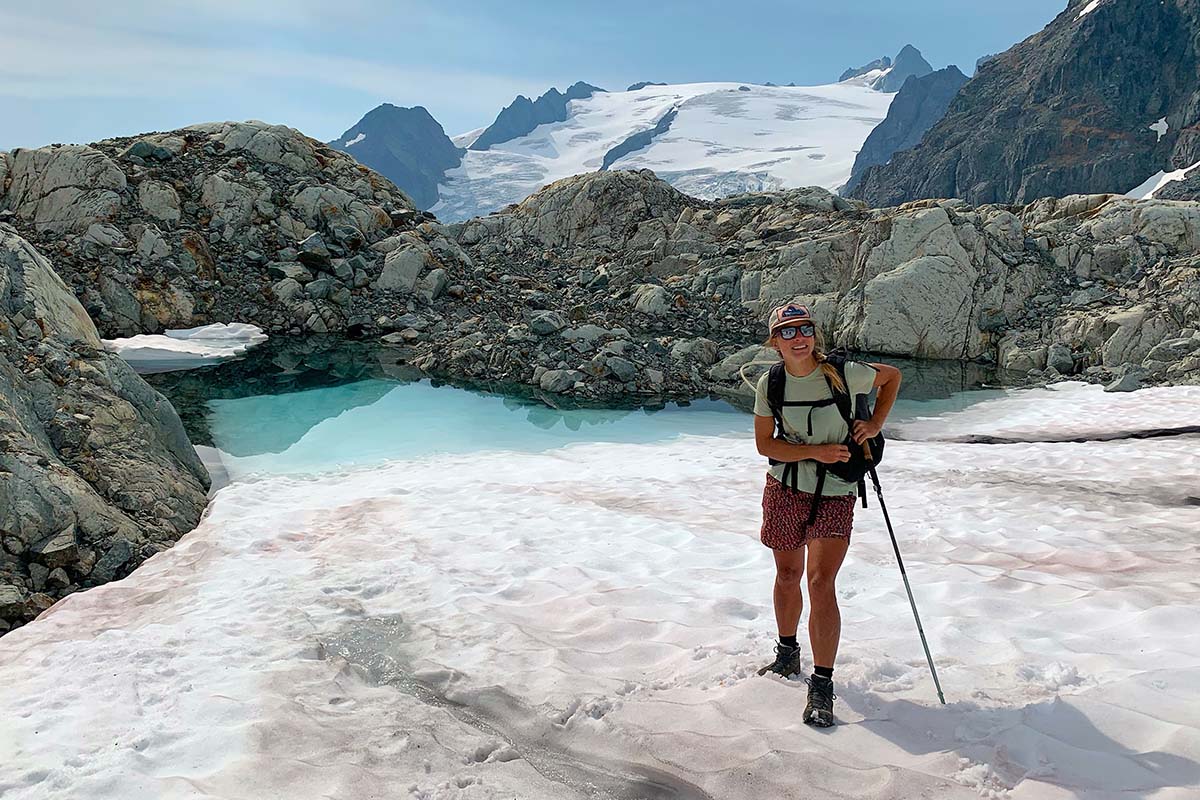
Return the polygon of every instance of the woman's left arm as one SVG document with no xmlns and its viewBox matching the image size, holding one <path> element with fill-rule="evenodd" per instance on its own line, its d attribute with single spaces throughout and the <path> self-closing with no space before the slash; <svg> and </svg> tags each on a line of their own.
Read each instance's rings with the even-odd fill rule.
<svg viewBox="0 0 1200 800">
<path fill-rule="evenodd" d="M 869 364 L 876 370 L 873 386 L 878 389 L 874 411 L 870 420 L 855 420 L 852 438 L 859 444 L 879 434 L 885 421 L 893 406 L 898 394 L 902 378 L 900 370 L 893 366 L 880 363 Z"/>
</svg>

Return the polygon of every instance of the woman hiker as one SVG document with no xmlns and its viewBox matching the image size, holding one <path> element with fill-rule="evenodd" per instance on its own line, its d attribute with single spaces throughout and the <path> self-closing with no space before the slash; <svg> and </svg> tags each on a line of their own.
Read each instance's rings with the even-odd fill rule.
<svg viewBox="0 0 1200 800">
<path fill-rule="evenodd" d="M 762 543 L 773 550 L 776 566 L 773 598 L 779 636 L 775 661 L 763 669 L 786 677 L 801 672 L 801 650 L 796 637 L 803 604 L 801 581 L 807 571 L 810 608 L 808 629 L 814 664 L 803 722 L 822 727 L 833 726 L 833 670 L 842 627 L 834 583 L 849 544 L 858 485 L 840 480 L 820 466 L 849 461 L 848 437 L 860 445 L 879 433 L 895 401 L 901 381 L 901 371 L 886 364 L 845 361 L 842 371 L 829 361 L 808 309 L 804 305 L 788 304 L 773 309 L 768 320 L 770 337 L 764 345 L 779 350 L 786 375 L 782 399 L 789 404 L 778 409 L 784 425 L 783 438 L 776 438 L 776 423 L 768 398 L 768 372 L 757 383 L 755 407 L 755 435 L 758 452 L 772 460 L 763 497 Z M 833 398 L 832 386 L 849 395 L 851 409 L 856 396 L 878 388 L 874 412 L 869 420 L 854 420 L 852 432 Z M 816 495 L 821 496 L 814 515 L 809 516 Z"/>
</svg>

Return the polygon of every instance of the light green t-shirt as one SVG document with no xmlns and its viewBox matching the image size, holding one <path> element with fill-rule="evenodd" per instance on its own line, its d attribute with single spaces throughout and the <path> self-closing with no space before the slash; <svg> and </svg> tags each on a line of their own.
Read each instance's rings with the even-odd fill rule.
<svg viewBox="0 0 1200 800">
<path fill-rule="evenodd" d="M 783 407 L 784 435 L 788 441 L 799 444 L 828 444 L 844 442 L 848 434 L 848 428 L 835 403 L 820 407 Z M 787 372 L 784 393 L 784 401 L 814 401 L 833 398 L 822 369 L 818 368 L 805 377 L 796 377 Z M 869 394 L 873 386 L 877 370 L 863 362 L 847 361 L 844 369 L 850 395 Z M 797 486 L 801 492 L 815 493 L 817 482 L 817 460 L 798 461 Z M 827 473 L 821 495 L 857 494 L 857 486 Z M 754 413 L 759 416 L 772 417 L 767 397 L 768 372 L 762 375 L 757 383 Z M 785 463 L 769 466 L 768 473 L 782 482 Z M 810 409 L 812 436 L 808 435 Z"/>
</svg>

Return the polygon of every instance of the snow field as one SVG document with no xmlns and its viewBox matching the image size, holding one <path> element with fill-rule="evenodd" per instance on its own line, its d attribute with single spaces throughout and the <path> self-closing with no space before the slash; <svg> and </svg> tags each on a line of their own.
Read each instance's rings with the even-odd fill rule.
<svg viewBox="0 0 1200 800">
<path fill-rule="evenodd" d="M 771 554 L 757 542 L 764 463 L 746 436 L 690 436 L 655 444 L 584 443 L 542 453 L 480 453 L 400 461 L 368 470 L 235 482 L 220 491 L 198 529 L 120 582 L 68 597 L 35 622 L 0 639 L 0 751 L 6 754 L 0 792 L 7 798 L 258 798 L 269 797 L 558 798 L 614 796 L 586 786 L 639 787 L 658 775 L 680 797 L 785 797 L 798 785 L 834 798 L 1186 798 L 1200 787 L 1199 508 L 1186 499 L 1200 483 L 1197 438 L 990 445 L 920 440 L 891 442 L 884 472 L 885 494 L 949 705 L 939 706 L 876 501 L 858 510 L 853 542 L 839 581 L 844 633 L 837 668 L 839 727 L 824 732 L 800 724 L 805 684 L 753 675 L 770 657 L 774 633 Z M 1195 396 L 1170 389 L 1114 395 L 1070 388 L 1020 393 L 945 417 L 947 432 L 1061 430 L 1055 402 L 1120 424 L 1189 407 Z"/>
<path fill-rule="evenodd" d="M 835 190 L 849 179 L 857 152 L 873 128 L 883 119 L 894 96 L 854 85 L 833 84 L 813 87 L 758 87 L 747 93 L 735 90 L 715 91 L 683 101 L 669 132 L 657 138 L 650 148 L 621 157 L 612 167 L 619 169 L 651 169 L 685 193 L 708 198 L 748 191 L 758 191 L 816 185 Z"/>
</svg>

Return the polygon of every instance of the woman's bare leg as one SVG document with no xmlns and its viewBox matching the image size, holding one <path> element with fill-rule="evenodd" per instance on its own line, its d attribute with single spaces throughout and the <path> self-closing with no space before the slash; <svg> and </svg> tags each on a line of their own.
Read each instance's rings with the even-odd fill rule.
<svg viewBox="0 0 1200 800">
<path fill-rule="evenodd" d="M 804 573 L 805 560 L 804 548 L 787 551 L 773 550 L 777 569 L 773 594 L 778 631 L 781 637 L 796 635 L 803 606 L 803 596 L 801 590 L 801 580 Z"/>
<path fill-rule="evenodd" d="M 836 597 L 835 580 L 846 554 L 849 542 L 848 538 L 818 538 L 807 541 L 807 565 L 809 598 L 810 602 L 809 631 L 814 666 L 833 668 L 837 653 L 841 630 L 841 619 Z"/>
</svg>

